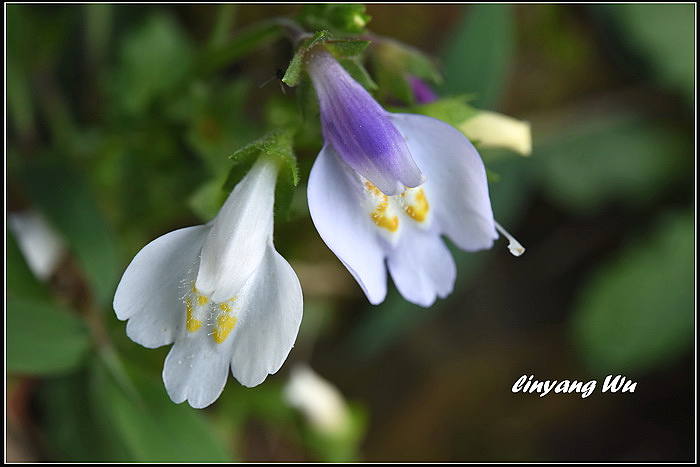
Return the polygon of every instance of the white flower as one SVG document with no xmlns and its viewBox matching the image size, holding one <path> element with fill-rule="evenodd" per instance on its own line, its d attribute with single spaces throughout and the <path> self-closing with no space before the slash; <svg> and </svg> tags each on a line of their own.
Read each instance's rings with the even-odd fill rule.
<svg viewBox="0 0 700 467">
<path fill-rule="evenodd" d="M 410 302 L 427 307 L 438 297 L 444 298 L 452 292 L 456 274 L 455 262 L 440 235 L 445 235 L 461 249 L 471 251 L 490 248 L 498 236 L 490 202 L 484 165 L 475 148 L 461 132 L 444 122 L 421 115 L 387 113 L 327 52 L 314 51 L 306 64 L 319 98 L 325 143 L 311 171 L 308 186 L 308 200 L 312 219 L 323 240 L 353 275 L 372 304 L 382 303 L 387 291 L 387 268 L 401 294 Z"/>
<path fill-rule="evenodd" d="M 350 427 L 350 413 L 346 403 L 338 388 L 320 376 L 308 366 L 296 366 L 291 370 L 289 381 L 285 386 L 283 394 L 288 403 L 302 412 L 312 426 L 321 433 L 332 436 L 337 436 L 345 434 Z"/>
<path fill-rule="evenodd" d="M 234 377 L 244 386 L 253 387 L 263 382 L 267 376 L 279 370 L 295 342 L 302 315 L 302 295 L 298 278 L 288 263 L 274 248 L 272 239 L 274 191 L 278 168 L 275 162 L 261 158 L 234 189 L 216 217 L 207 224 L 173 231 L 151 242 L 136 255 L 122 277 L 114 298 L 114 308 L 119 319 L 128 320 L 127 335 L 142 346 L 154 348 L 175 342 L 165 361 L 163 375 L 166 391 L 176 404 L 187 400 L 193 408 L 207 407 L 219 397 L 227 379 L 229 366 Z"/>
</svg>

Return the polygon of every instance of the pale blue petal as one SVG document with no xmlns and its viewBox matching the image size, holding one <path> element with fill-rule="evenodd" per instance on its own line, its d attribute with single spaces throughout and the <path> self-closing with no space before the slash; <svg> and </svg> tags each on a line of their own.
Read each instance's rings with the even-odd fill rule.
<svg viewBox="0 0 700 467">
<path fill-rule="evenodd" d="M 426 177 L 425 187 L 433 213 L 443 232 L 461 249 L 471 251 L 490 248 L 497 237 L 489 195 L 486 174 L 482 160 L 474 147 L 464 135 L 451 126 L 434 118 L 412 114 L 392 114 L 391 119 L 404 136 L 414 158 Z"/>
<path fill-rule="evenodd" d="M 310 173 L 307 193 L 310 212 L 315 227 L 326 244 L 341 261 L 357 281 L 372 304 L 382 303 L 386 295 L 386 271 L 384 262 L 385 254 L 384 247 L 369 214 L 362 206 L 362 188 L 356 174 L 344 164 L 330 145 L 326 145 L 319 154 Z"/>
<path fill-rule="evenodd" d="M 185 324 L 185 311 L 183 300 L 188 286 L 194 279 L 199 261 L 199 256 L 203 241 L 210 228 L 206 226 L 194 226 L 177 230 L 164 235 L 147 244 L 134 258 L 125 271 L 116 291 L 113 304 L 117 317 L 121 320 L 128 319 L 127 334 L 132 340 L 148 348 L 153 348 L 172 343 Z"/>
<path fill-rule="evenodd" d="M 410 302 L 426 307 L 431 306 L 437 297 L 444 298 L 452 292 L 456 276 L 456 267 L 451 254 L 438 234 L 411 226 L 407 226 L 402 232 L 401 238 L 395 248 L 390 254 L 387 261 L 388 267 L 395 285 L 403 297 Z"/>
<path fill-rule="evenodd" d="M 230 364 L 233 375 L 243 385 L 249 387 L 257 386 L 265 380 L 268 374 L 275 374 L 285 361 L 296 339 L 302 317 L 303 305 L 302 291 L 297 276 L 289 264 L 274 248 L 272 244 L 268 244 L 267 250 L 259 267 L 241 292 L 240 299 L 241 314 L 233 333 L 227 338 L 232 341 Z"/>
</svg>

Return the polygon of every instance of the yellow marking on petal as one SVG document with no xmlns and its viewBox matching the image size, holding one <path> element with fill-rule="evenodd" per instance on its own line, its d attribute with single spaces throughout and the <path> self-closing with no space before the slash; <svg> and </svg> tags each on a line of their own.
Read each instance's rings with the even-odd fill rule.
<svg viewBox="0 0 700 467">
<path fill-rule="evenodd" d="M 216 329 L 213 335 L 215 342 L 219 344 L 223 343 L 227 338 L 230 333 L 234 328 L 238 319 L 225 313 L 223 313 L 218 316 Z"/>
<path fill-rule="evenodd" d="M 203 306 L 207 304 L 209 300 L 208 297 L 207 297 L 203 295 L 197 295 L 197 302 L 199 306 Z"/>
<path fill-rule="evenodd" d="M 228 303 L 224 302 L 219 305 L 220 310 L 226 312 L 226 313 L 230 313 L 232 310 L 231 306 Z"/>
<path fill-rule="evenodd" d="M 194 332 L 201 328 L 202 322 L 196 319 L 192 317 L 193 311 L 193 306 L 190 298 L 187 298 L 185 302 L 186 306 L 187 315 L 186 320 L 186 327 L 189 332 Z"/>
<path fill-rule="evenodd" d="M 403 206 L 404 212 L 417 222 L 423 222 L 427 217 L 429 210 L 429 204 L 422 188 L 419 188 L 414 191 L 413 203 L 408 203 Z M 405 192 L 400 195 L 405 198 Z"/>
<path fill-rule="evenodd" d="M 389 207 L 389 198 L 370 182 L 366 180 L 365 186 L 369 192 L 379 199 L 379 201 L 376 205 L 374 210 L 370 214 L 371 218 L 377 226 L 384 228 L 391 232 L 397 231 L 399 225 L 398 216 L 390 216 L 386 214 Z"/>
</svg>

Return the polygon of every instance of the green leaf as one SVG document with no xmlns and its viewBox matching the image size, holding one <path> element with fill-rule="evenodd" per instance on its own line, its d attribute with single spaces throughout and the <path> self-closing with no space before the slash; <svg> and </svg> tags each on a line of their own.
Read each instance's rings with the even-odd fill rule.
<svg viewBox="0 0 700 467">
<path fill-rule="evenodd" d="M 366 89 L 370 91 L 376 90 L 378 87 L 364 67 L 356 59 L 350 58 L 346 58 L 344 59 L 340 59 L 339 62 L 351 76 L 354 79 L 358 82 Z"/>
<path fill-rule="evenodd" d="M 471 95 L 459 95 L 442 98 L 430 103 L 415 106 L 410 109 L 414 112 L 429 116 L 441 120 L 454 126 L 458 127 L 466 121 L 476 115 L 478 111 L 468 103 L 475 98 Z"/>
<path fill-rule="evenodd" d="M 49 454 L 50 461 L 67 462 L 133 462 L 134 458 L 129 453 L 123 443 L 119 442 L 108 429 L 101 425 L 96 417 L 87 371 L 81 371 L 73 374 L 41 381 L 36 392 L 36 403 L 42 416 L 41 432 L 45 451 Z"/>
<path fill-rule="evenodd" d="M 26 137 L 34 132 L 35 120 L 34 99 L 29 84 L 28 74 L 24 71 L 22 66 L 14 61 L 12 57 L 8 57 L 8 62 L 6 80 L 7 91 L 6 95 L 7 101 L 7 109 L 9 113 L 9 120 L 12 125 L 21 136 Z"/>
<path fill-rule="evenodd" d="M 619 113 L 609 113 L 575 121 L 567 121 L 565 129 L 559 125 L 549 130 L 553 137 L 537 147 L 537 156 L 541 158 L 543 182 L 546 189 L 556 202 L 568 208 L 585 213 L 594 212 L 614 201 L 641 206 L 655 198 L 688 170 L 692 168 L 692 148 L 688 146 L 686 136 L 676 128 L 661 124 L 639 115 Z"/>
<path fill-rule="evenodd" d="M 361 4 L 315 4 L 311 5 L 305 5 L 300 12 L 299 17 L 300 21 L 311 29 L 316 30 L 323 29 L 327 29 L 337 33 L 358 34 L 363 32 L 371 17 L 365 13 L 366 7 Z"/>
<path fill-rule="evenodd" d="M 33 165 L 25 168 L 20 175 L 27 195 L 35 202 L 51 223 L 65 237 L 78 259 L 92 286 L 97 298 L 102 305 L 108 305 L 111 301 L 116 284 L 118 269 L 118 245 L 112 231 L 106 222 L 91 190 L 81 173 L 59 158 L 44 157 Z"/>
<path fill-rule="evenodd" d="M 138 462 L 231 462 L 231 458 L 202 413 L 186 405 L 175 405 L 169 398 L 160 379 L 153 379 L 137 371 L 129 372 L 141 398 L 135 400 L 124 392 L 100 364 L 95 364 L 92 368 L 92 386 L 96 412 L 103 426 L 111 430 L 116 438 L 125 445 L 129 453 Z"/>
<path fill-rule="evenodd" d="M 512 5 L 500 4 L 478 4 L 468 6 L 464 18 L 450 40 L 445 41 L 449 45 L 443 56 L 445 81 L 440 91 L 444 94 L 476 93 L 478 107 L 489 109 L 495 107 L 506 82 L 507 77 L 515 52 L 515 33 L 513 9 Z"/>
<path fill-rule="evenodd" d="M 49 299 L 49 294 L 45 287 L 38 281 L 28 266 L 11 230 L 6 228 L 6 283 L 8 296 L 15 296 L 25 298 L 32 298 Z"/>
<path fill-rule="evenodd" d="M 648 237 L 635 241 L 595 274 L 584 288 L 572 320 L 574 338 L 585 362 L 594 370 L 604 372 L 623 372 L 644 371 L 666 364 L 692 349 L 694 330 L 694 288 L 695 284 L 693 252 L 695 247 L 693 215 L 689 214 L 667 216 Z"/>
<path fill-rule="evenodd" d="M 371 42 L 367 40 L 329 40 L 323 45 L 337 58 L 345 58 L 354 57 L 361 54 Z"/>
<path fill-rule="evenodd" d="M 318 31 L 311 38 L 305 39 L 295 53 L 282 79 L 284 83 L 291 87 L 298 85 L 301 81 L 303 77 L 305 56 L 307 52 L 317 45 L 326 41 L 330 38 L 330 34 L 326 31 Z"/>
<path fill-rule="evenodd" d="M 227 194 L 222 188 L 224 181 L 219 179 L 214 179 L 205 182 L 197 188 L 188 199 L 188 206 L 202 221 L 207 222 L 215 217 L 226 199 Z"/>
<path fill-rule="evenodd" d="M 53 304 L 26 298 L 8 297 L 7 304 L 7 363 L 9 371 L 43 375 L 64 373 L 75 369 L 81 364 L 90 345 L 90 336 L 87 328 L 82 321 L 69 311 Z"/>
<path fill-rule="evenodd" d="M 143 113 L 154 100 L 172 91 L 182 84 L 184 79 L 191 70 L 194 58 L 192 44 L 175 20 L 161 12 L 150 16 L 121 42 L 120 65 L 114 74 L 113 87 L 122 109 L 130 115 Z"/>
</svg>

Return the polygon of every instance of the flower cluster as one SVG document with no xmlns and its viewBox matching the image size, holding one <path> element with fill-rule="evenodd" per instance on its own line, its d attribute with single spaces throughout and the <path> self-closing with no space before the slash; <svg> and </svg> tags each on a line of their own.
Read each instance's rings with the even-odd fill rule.
<svg viewBox="0 0 700 467">
<path fill-rule="evenodd" d="M 308 204 L 313 223 L 323 240 L 352 274 L 372 304 L 380 304 L 387 294 L 387 271 L 404 299 L 425 307 L 452 293 L 456 276 L 456 264 L 442 238 L 443 234 L 462 250 L 472 251 L 490 248 L 500 232 L 509 238 L 512 253 L 522 254 L 522 247 L 495 222 L 491 206 L 485 169 L 477 150 L 461 131 L 439 120 L 419 114 L 387 113 L 322 44 L 307 52 L 304 63 L 318 97 L 322 131 L 325 142 L 308 179 Z M 295 342 L 302 315 L 302 291 L 295 272 L 273 247 L 273 209 L 279 162 L 263 154 L 234 189 L 215 218 L 207 224 L 175 230 L 149 243 L 136 255 L 122 277 L 113 302 L 118 319 L 128 320 L 126 331 L 131 339 L 149 349 L 174 343 L 165 361 L 163 377 L 169 397 L 178 404 L 186 400 L 192 407 L 206 407 L 220 396 L 230 371 L 243 386 L 256 386 L 280 368 Z M 423 90 L 426 99 L 435 98 Z"/>
</svg>

